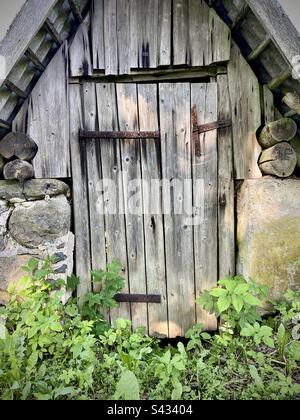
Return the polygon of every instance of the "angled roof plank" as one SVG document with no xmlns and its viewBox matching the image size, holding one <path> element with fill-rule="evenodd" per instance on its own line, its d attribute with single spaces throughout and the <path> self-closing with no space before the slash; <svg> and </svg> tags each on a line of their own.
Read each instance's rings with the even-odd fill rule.
<svg viewBox="0 0 300 420">
<path fill-rule="evenodd" d="M 44 23 L 45 22 L 45 18 L 49 13 L 58 0 L 32 0 L 26 2 L 16 17 L 7 34 L 0 44 L 0 54 L 6 59 L 6 67 L 4 75 L 6 78 L 16 63 L 24 53 L 30 44 L 33 38 L 38 32 Z"/>
<path fill-rule="evenodd" d="M 293 67 L 295 56 L 299 56 L 300 52 L 300 35 L 277 0 L 247 0 L 250 7 L 259 20 L 263 25 L 282 54 L 282 55 L 286 57 L 288 64 Z"/>
</svg>

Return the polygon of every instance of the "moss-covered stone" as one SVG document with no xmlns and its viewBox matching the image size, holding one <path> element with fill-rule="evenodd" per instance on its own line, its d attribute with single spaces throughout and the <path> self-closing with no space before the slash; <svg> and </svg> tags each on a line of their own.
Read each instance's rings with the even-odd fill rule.
<svg viewBox="0 0 300 420">
<path fill-rule="evenodd" d="M 27 200 L 39 200 L 44 198 L 49 195 L 50 197 L 59 195 L 63 194 L 69 196 L 69 186 L 65 183 L 59 180 L 55 179 L 34 179 L 26 182 L 24 184 L 23 192 Z"/>
<path fill-rule="evenodd" d="M 297 262 L 300 252 L 300 180 L 282 180 L 270 178 L 266 179 L 245 181 L 239 193 L 238 200 L 238 258 L 237 271 L 245 276 L 269 286 L 274 299 L 278 299 L 289 288 L 296 290 L 300 288 L 300 267 Z"/>
</svg>

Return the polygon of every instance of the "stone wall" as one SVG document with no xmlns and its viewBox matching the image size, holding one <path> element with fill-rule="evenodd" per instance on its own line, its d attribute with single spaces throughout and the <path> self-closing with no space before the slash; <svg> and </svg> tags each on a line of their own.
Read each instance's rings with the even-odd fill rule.
<svg viewBox="0 0 300 420">
<path fill-rule="evenodd" d="M 251 278 L 256 281 L 269 285 L 273 299 L 279 298 L 287 289 L 300 290 L 300 266 L 297 262 L 300 255 L 300 180 L 294 179 L 283 180 L 269 177 L 258 180 L 249 180 L 244 182 L 238 194 L 238 220 L 237 239 L 238 251 L 237 272 L 243 274 L 247 279 Z"/>
<path fill-rule="evenodd" d="M 5 289 L 10 282 L 17 280 L 23 276 L 22 268 L 32 257 L 43 260 L 48 257 L 53 257 L 55 261 L 54 268 L 56 272 L 56 278 L 65 278 L 73 272 L 73 265 L 74 236 L 71 232 L 71 207 L 69 202 L 70 192 L 68 185 L 58 180 L 39 180 L 35 179 L 22 183 L 11 181 L 0 181 L 0 289 Z"/>
</svg>

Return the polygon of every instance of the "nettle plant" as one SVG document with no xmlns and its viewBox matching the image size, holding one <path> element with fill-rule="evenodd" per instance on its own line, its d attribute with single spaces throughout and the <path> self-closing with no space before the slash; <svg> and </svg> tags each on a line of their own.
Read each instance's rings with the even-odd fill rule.
<svg viewBox="0 0 300 420">
<path fill-rule="evenodd" d="M 268 289 L 265 285 L 260 285 L 252 281 L 247 282 L 242 276 L 235 276 L 234 278 L 222 279 L 218 282 L 218 287 L 212 289 L 212 290 L 204 292 L 197 300 L 197 303 L 203 307 L 206 311 L 219 317 L 223 323 L 233 330 L 237 329 L 240 330 L 247 327 L 250 323 L 252 325 L 262 321 L 258 309 L 262 307 L 262 300 L 268 300 Z"/>
</svg>

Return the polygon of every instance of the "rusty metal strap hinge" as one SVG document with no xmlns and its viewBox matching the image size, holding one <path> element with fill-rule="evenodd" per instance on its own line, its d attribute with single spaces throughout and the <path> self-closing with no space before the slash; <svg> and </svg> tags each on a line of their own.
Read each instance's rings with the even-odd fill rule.
<svg viewBox="0 0 300 420">
<path fill-rule="evenodd" d="M 220 129 L 226 128 L 231 126 L 232 125 L 232 121 L 230 120 L 220 120 L 215 122 L 199 125 L 194 125 L 193 130 L 193 132 L 198 132 L 199 134 L 215 130 Z"/>
<path fill-rule="evenodd" d="M 80 140 L 95 139 L 153 139 L 160 138 L 160 131 L 90 131 L 80 130 L 79 135 Z"/>
<path fill-rule="evenodd" d="M 155 295 L 147 294 L 149 295 L 143 294 L 118 294 L 114 296 L 115 300 L 120 303 L 122 302 L 139 303 L 161 303 L 161 296 L 159 295 Z"/>
</svg>

